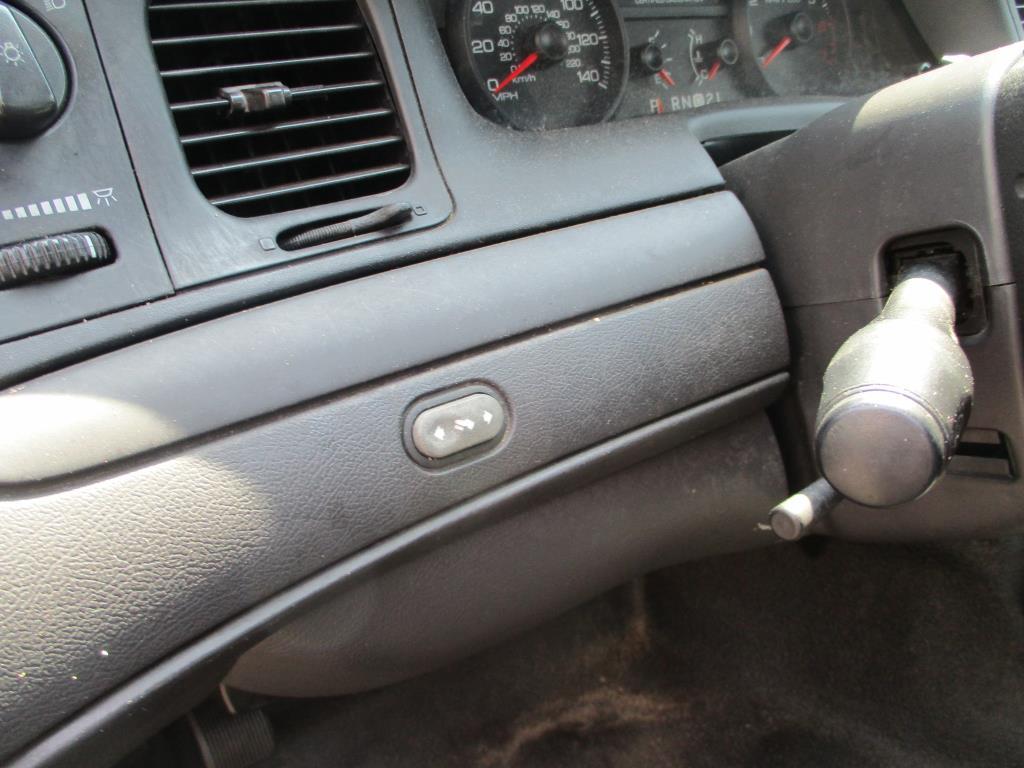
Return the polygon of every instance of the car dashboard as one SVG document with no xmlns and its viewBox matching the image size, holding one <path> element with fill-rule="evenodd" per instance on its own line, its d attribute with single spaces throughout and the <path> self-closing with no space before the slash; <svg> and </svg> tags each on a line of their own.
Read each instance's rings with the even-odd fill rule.
<svg viewBox="0 0 1024 768">
<path fill-rule="evenodd" d="M 830 531 L 856 540 L 917 540 L 1004 530 L 1020 522 L 1014 445 L 1024 443 L 1024 373 L 1020 373 L 1014 253 L 1024 253 L 1019 113 L 1001 109 L 1024 37 L 1020 13 L 1005 0 L 0 0 L 0 667 L 0 762 L 21 768 L 115 764 L 134 745 L 226 686 L 258 696 L 307 697 L 370 691 L 462 658 L 659 566 L 774 544 L 766 511 L 816 473 L 809 444 L 826 361 L 847 337 L 874 317 L 889 291 L 887 267 L 899 253 L 954 253 L 971 265 L 981 315 L 966 348 L 979 383 L 966 449 L 934 495 L 873 516 L 851 503 L 836 511 Z M 982 492 L 988 503 L 978 520 L 961 513 Z"/>
</svg>

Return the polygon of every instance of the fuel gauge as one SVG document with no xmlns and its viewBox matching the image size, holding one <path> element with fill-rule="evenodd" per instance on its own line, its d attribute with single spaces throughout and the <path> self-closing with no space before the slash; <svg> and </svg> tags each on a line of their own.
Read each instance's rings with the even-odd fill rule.
<svg viewBox="0 0 1024 768">
<path fill-rule="evenodd" d="M 659 21 L 631 20 L 627 25 L 631 49 L 630 78 L 618 117 L 629 117 L 691 110 L 742 97 L 735 75 L 740 57 L 740 48 L 728 35 L 728 23 L 719 19 L 669 19 Z"/>
</svg>

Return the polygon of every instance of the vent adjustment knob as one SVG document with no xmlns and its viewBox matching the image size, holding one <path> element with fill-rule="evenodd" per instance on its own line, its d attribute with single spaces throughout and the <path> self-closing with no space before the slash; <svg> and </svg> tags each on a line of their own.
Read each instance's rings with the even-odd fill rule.
<svg viewBox="0 0 1024 768">
<path fill-rule="evenodd" d="M 0 139 L 21 139 L 39 135 L 55 121 L 63 108 L 68 88 L 67 70 L 56 43 L 42 28 L 23 13 L 0 2 Z"/>
</svg>

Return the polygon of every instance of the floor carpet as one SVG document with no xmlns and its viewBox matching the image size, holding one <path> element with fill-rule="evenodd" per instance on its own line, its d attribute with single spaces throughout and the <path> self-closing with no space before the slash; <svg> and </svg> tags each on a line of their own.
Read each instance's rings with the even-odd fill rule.
<svg viewBox="0 0 1024 768">
<path fill-rule="evenodd" d="M 651 768 L 718 766 L 922 766 L 1024 766 L 1024 643 L 1022 539 L 935 546 L 860 545 L 820 540 L 678 566 L 629 584 L 540 628 L 446 669 L 379 691 L 331 700 L 273 703 L 268 710 L 280 740 L 274 768 L 454 766 L 645 766 Z"/>
</svg>

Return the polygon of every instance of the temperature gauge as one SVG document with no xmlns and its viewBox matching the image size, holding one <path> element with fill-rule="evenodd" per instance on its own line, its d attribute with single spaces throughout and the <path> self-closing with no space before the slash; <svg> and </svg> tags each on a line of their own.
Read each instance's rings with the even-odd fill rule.
<svg viewBox="0 0 1024 768">
<path fill-rule="evenodd" d="M 742 94 L 736 83 L 735 69 L 740 60 L 740 49 L 728 34 L 728 24 L 722 19 L 680 19 L 657 21 L 630 21 L 627 31 L 631 44 L 630 81 L 618 116 L 626 117 L 686 111 L 740 98 Z"/>
<path fill-rule="evenodd" d="M 733 39 L 729 38 L 707 42 L 702 34 L 692 28 L 688 32 L 690 68 L 693 74 L 695 84 L 701 85 L 707 83 L 712 83 L 721 74 L 737 64 L 740 57 L 739 47 Z"/>
</svg>

